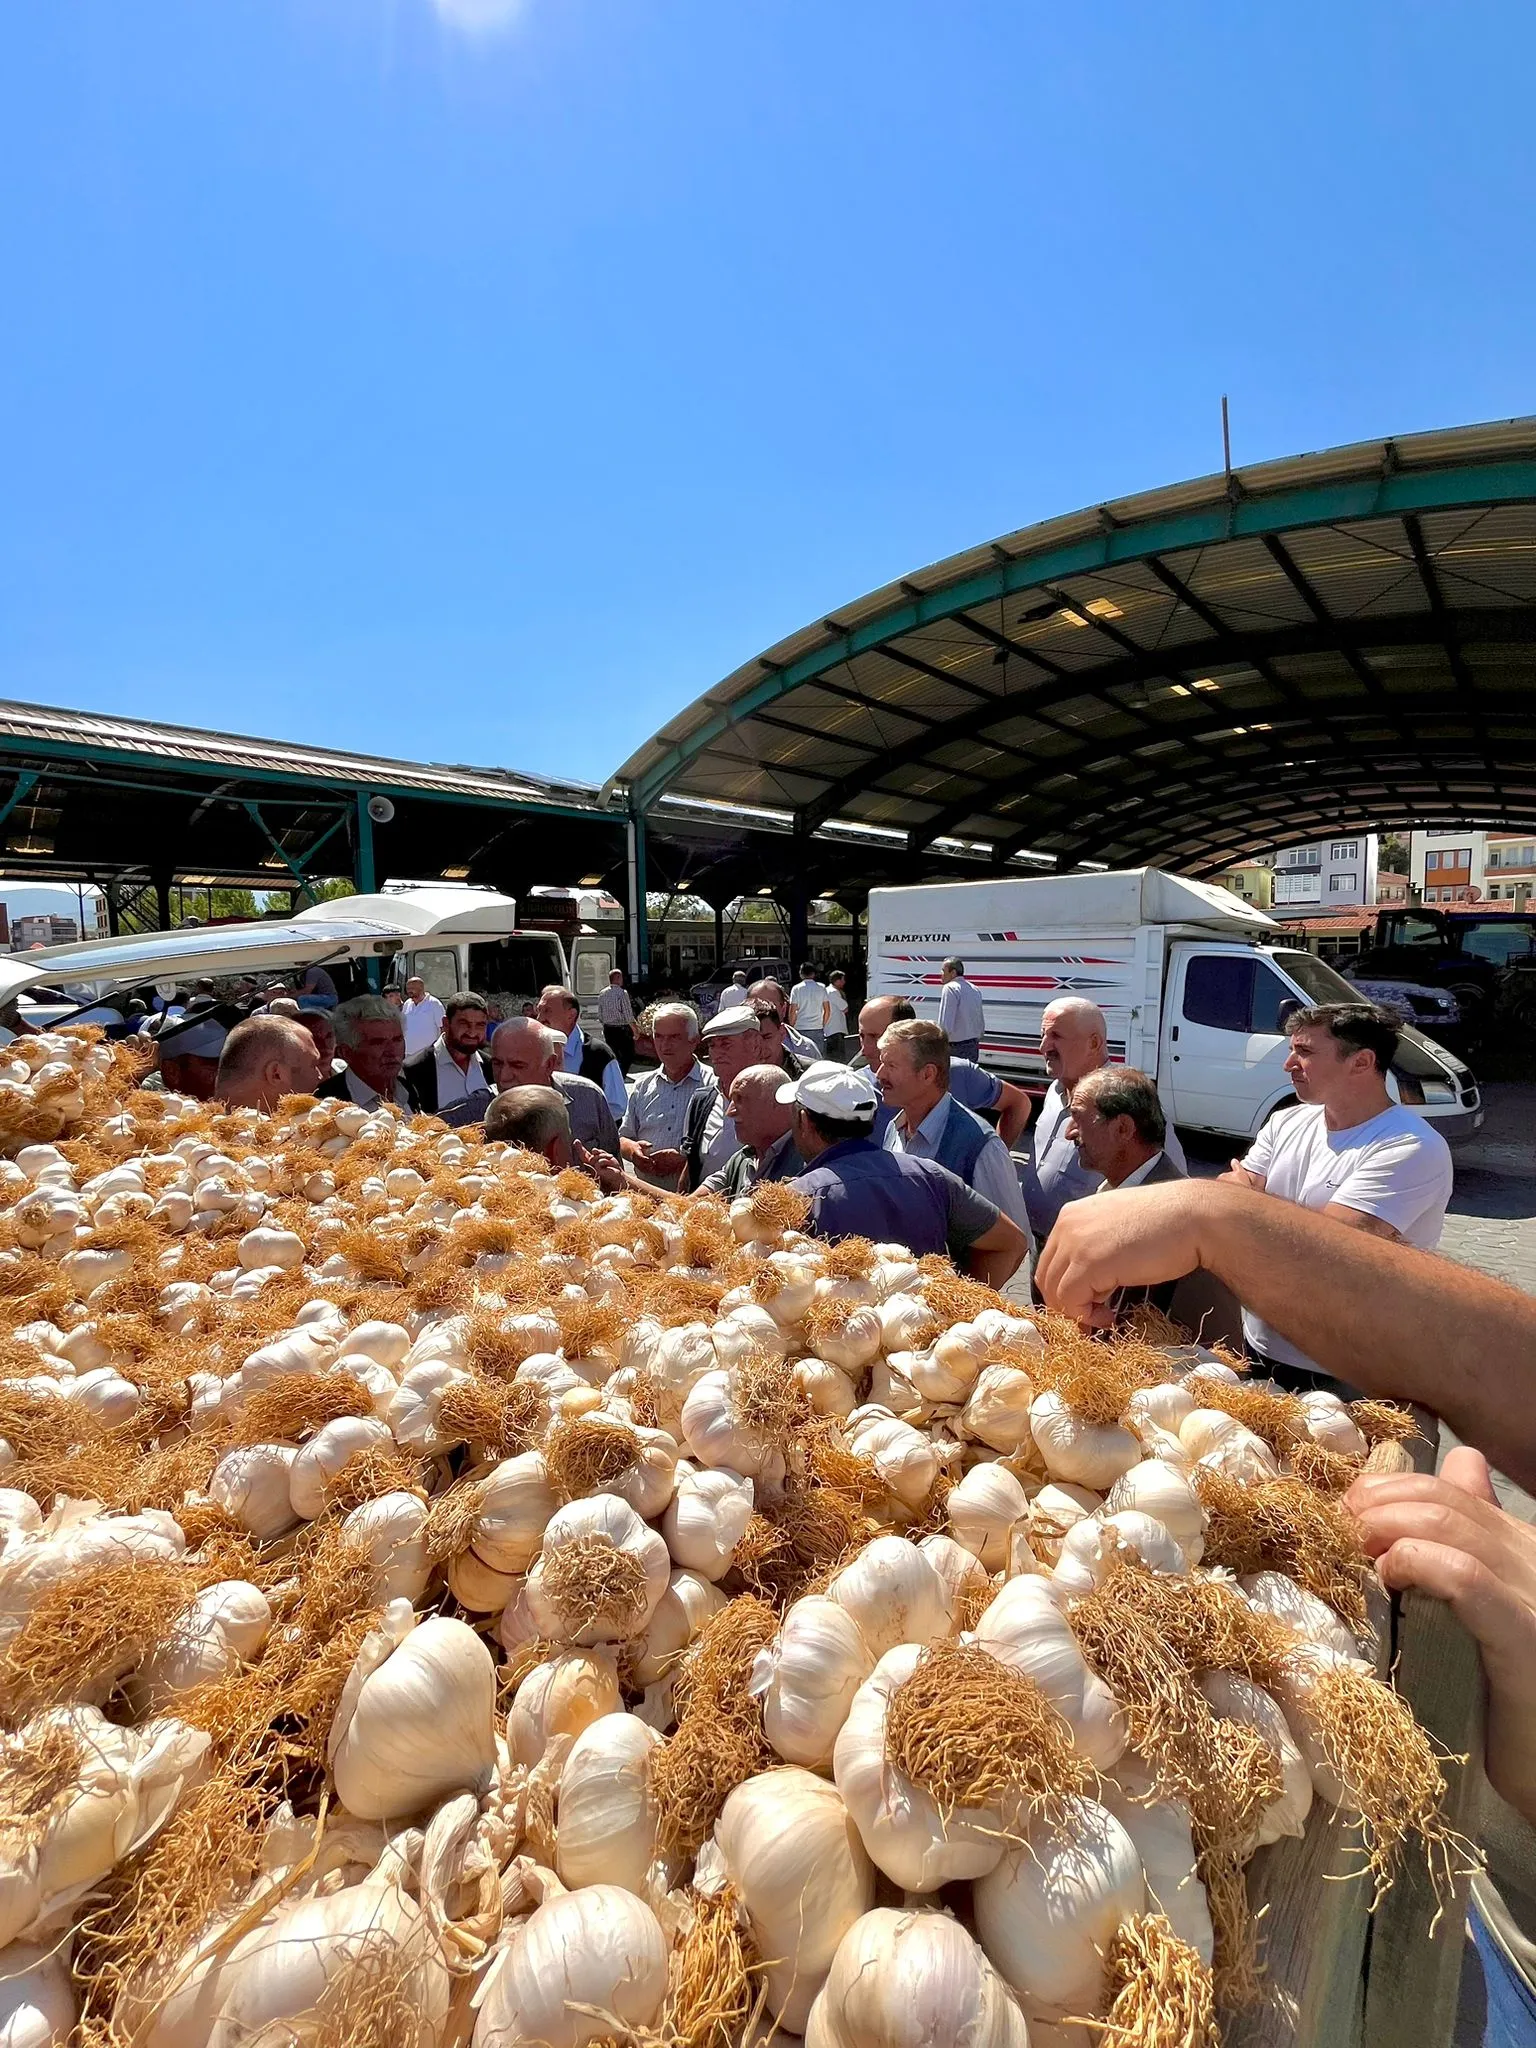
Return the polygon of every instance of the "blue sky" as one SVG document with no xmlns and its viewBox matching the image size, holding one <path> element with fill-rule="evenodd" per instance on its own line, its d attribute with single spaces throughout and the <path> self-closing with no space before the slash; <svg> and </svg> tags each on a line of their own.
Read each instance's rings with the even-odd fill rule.
<svg viewBox="0 0 1536 2048">
<path fill-rule="evenodd" d="M 0 37 L 0 694 L 430 758 L 489 762 L 599 779 L 671 713 L 760 648 L 878 583 L 1030 520 L 1219 467 L 1219 394 L 1231 392 L 1237 461 L 1536 409 L 1532 78 L 1536 12 L 1518 4 L 1035 4 L 1035 0 L 93 0 L 89 0 L 9 0 Z"/>
</svg>

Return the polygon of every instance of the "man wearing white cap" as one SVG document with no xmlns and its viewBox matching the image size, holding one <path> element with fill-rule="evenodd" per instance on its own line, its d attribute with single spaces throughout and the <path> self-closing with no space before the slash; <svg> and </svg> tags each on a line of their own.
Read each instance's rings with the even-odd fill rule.
<svg viewBox="0 0 1536 2048">
<path fill-rule="evenodd" d="M 164 1090 L 203 1101 L 211 1100 L 215 1094 L 220 1059 L 235 1012 L 227 1019 L 210 1005 L 165 1022 L 155 1037 L 158 1054 L 158 1086 Z"/>
<path fill-rule="evenodd" d="M 779 1090 L 779 1099 L 793 1104 L 792 1136 L 808 1168 L 790 1184 L 813 1199 L 806 1231 L 833 1240 L 854 1236 L 906 1245 L 916 1254 L 945 1253 L 976 1277 L 1000 1287 L 1018 1267 L 1029 1249 L 1023 1232 L 993 1204 L 933 1160 L 883 1149 L 871 1140 L 880 1097 L 869 1076 L 823 1060 Z"/>
</svg>

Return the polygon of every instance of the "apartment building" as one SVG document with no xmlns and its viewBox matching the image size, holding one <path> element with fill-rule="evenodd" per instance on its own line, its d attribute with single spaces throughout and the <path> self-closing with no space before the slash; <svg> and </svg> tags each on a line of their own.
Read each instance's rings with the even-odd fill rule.
<svg viewBox="0 0 1536 2048">
<path fill-rule="evenodd" d="M 1373 906 L 1377 899 L 1378 836 L 1370 833 L 1282 849 L 1274 856 L 1273 907 L 1276 914 L 1304 909 L 1320 911 Z"/>
<path fill-rule="evenodd" d="M 45 947 L 75 943 L 80 938 L 78 920 L 51 914 L 23 914 L 15 917 L 10 926 L 10 938 L 12 951 L 28 951 L 35 947 Z"/>
<path fill-rule="evenodd" d="M 1483 892 L 1485 900 L 1536 908 L 1536 839 L 1532 835 L 1491 831 L 1486 834 Z"/>
</svg>

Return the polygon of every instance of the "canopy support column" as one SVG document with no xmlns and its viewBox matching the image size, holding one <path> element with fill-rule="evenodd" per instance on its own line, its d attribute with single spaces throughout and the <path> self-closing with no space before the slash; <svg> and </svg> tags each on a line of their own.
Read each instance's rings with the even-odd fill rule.
<svg viewBox="0 0 1536 2048">
<path fill-rule="evenodd" d="M 646 846 L 646 830 L 643 816 L 632 811 L 626 822 L 628 913 L 628 970 L 631 984 L 639 984 L 647 978 L 649 966 L 649 941 L 647 907 Z"/>
</svg>

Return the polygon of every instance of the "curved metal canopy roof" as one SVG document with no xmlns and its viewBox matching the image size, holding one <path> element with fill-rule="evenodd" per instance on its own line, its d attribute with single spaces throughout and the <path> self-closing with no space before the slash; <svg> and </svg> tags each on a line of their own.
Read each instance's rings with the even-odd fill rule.
<svg viewBox="0 0 1536 2048">
<path fill-rule="evenodd" d="M 1243 855 L 1335 830 L 1489 824 L 1536 830 L 1536 418 L 1305 455 L 1165 489 L 1034 526 L 900 580 L 783 641 L 706 693 L 631 757 L 616 776 L 641 814 L 688 799 L 760 808 L 818 837 L 851 826 L 903 833 L 908 850 L 982 862 L 1156 864 L 1210 872 Z"/>
</svg>

